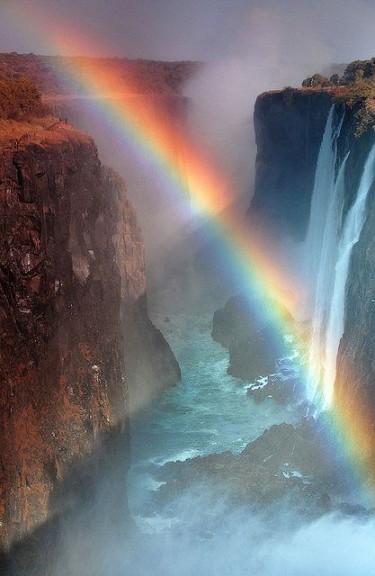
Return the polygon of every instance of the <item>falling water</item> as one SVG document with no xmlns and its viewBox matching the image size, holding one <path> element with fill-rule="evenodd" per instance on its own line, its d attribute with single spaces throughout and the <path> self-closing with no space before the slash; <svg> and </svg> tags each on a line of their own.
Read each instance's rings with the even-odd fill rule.
<svg viewBox="0 0 375 576">
<path fill-rule="evenodd" d="M 347 154 L 339 170 L 337 178 L 332 188 L 328 190 L 329 203 L 326 212 L 322 214 L 325 224 L 321 240 L 319 265 L 316 270 L 315 291 L 315 298 L 312 319 L 311 339 L 309 351 L 310 382 L 309 384 L 310 400 L 316 402 L 318 394 L 325 396 L 327 372 L 327 366 L 335 365 L 337 351 L 330 344 L 326 328 L 332 305 L 335 282 L 335 268 L 338 257 L 340 227 L 342 219 L 342 210 L 344 194 L 344 179 Z"/>
<path fill-rule="evenodd" d="M 341 216 L 342 197 L 344 185 L 344 177 L 345 159 L 336 178 L 337 149 L 337 140 L 342 124 L 342 120 L 335 126 L 335 109 L 332 105 L 327 121 L 319 153 L 316 170 L 312 197 L 310 219 L 305 248 L 310 301 L 308 307 L 312 322 L 309 352 L 309 373 L 308 400 L 315 403 L 320 392 L 319 384 L 323 378 L 326 352 L 325 339 L 325 326 L 331 303 L 334 281 L 334 269 L 337 258 L 338 238 Z"/>
<path fill-rule="evenodd" d="M 345 290 L 349 268 L 351 250 L 358 240 L 365 218 L 366 201 L 374 176 L 375 147 L 371 150 L 366 162 L 355 199 L 343 222 L 343 210 L 345 195 L 345 168 L 349 153 L 345 157 L 337 171 L 337 140 L 340 134 L 343 118 L 334 126 L 334 107 L 329 114 L 318 158 L 311 208 L 310 224 L 305 246 L 309 268 L 309 275 L 311 291 L 311 311 L 312 325 L 308 359 L 309 373 L 308 400 L 316 405 L 318 409 L 327 410 L 332 405 L 336 372 L 336 359 L 339 345 L 344 329 L 345 305 Z"/>
<path fill-rule="evenodd" d="M 327 214 L 330 201 L 330 196 L 329 192 L 333 189 L 335 182 L 335 171 L 337 151 L 337 138 L 340 132 L 342 121 L 341 119 L 336 129 L 334 125 L 335 109 L 332 105 L 327 121 L 318 157 L 313 188 L 309 226 L 306 241 L 306 254 L 308 254 L 308 264 L 309 268 L 308 273 L 310 280 L 309 284 L 312 288 L 317 281 L 318 273 L 321 267 L 321 261 L 323 240 L 325 236 L 330 233 L 331 227 L 328 226 L 328 221 L 324 219 Z M 315 290 L 312 291 L 312 298 L 314 301 Z"/>
<path fill-rule="evenodd" d="M 326 335 L 326 347 L 330 352 L 326 360 L 325 373 L 323 385 L 324 393 L 324 410 L 332 406 L 335 379 L 336 375 L 336 358 L 340 340 L 344 331 L 345 301 L 345 295 L 351 252 L 353 247 L 358 241 L 366 216 L 366 200 L 374 179 L 375 148 L 374 144 L 367 158 L 355 201 L 350 209 L 345 221 L 339 244 L 337 262 L 335 268 L 335 278 Z"/>
</svg>

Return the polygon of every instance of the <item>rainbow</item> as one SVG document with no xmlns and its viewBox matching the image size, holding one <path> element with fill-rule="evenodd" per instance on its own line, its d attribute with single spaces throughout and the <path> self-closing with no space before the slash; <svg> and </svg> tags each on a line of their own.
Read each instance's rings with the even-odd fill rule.
<svg viewBox="0 0 375 576">
<path fill-rule="evenodd" d="M 159 110 L 155 114 L 155 107 L 146 99 L 132 98 L 138 91 L 131 78 L 122 79 L 96 66 L 81 66 L 82 59 L 71 57 L 62 60 L 62 73 L 75 83 L 79 92 L 84 91 L 112 131 L 129 144 L 165 177 L 177 195 L 189 200 L 189 204 L 197 214 L 209 221 L 219 240 L 221 249 L 228 255 L 228 262 L 242 289 L 249 295 L 249 306 L 256 300 L 262 304 L 261 313 L 273 322 L 274 327 L 283 335 L 291 330 L 285 315 L 285 306 L 294 314 L 297 309 L 302 287 L 292 286 L 264 248 L 267 244 L 266 238 L 254 237 L 248 227 L 228 208 L 235 197 L 233 187 L 202 149 L 194 143 L 178 122 L 174 122 Z M 333 437 L 336 449 L 342 451 L 357 486 L 371 503 L 375 501 L 375 470 L 368 457 L 375 454 L 374 418 L 366 403 L 357 396 L 336 395 L 333 408 L 326 416 L 326 431 L 331 443 Z M 46 52 L 65 53 L 68 46 L 70 53 L 82 54 L 105 53 L 98 45 L 84 38 L 72 24 L 54 20 L 53 16 L 40 11 L 35 3 L 28 2 L 28 23 L 23 25 L 28 33 L 38 34 L 44 39 Z M 306 351 L 306 344 L 300 334 L 295 333 L 293 347 L 298 346 L 302 351 Z M 176 148 L 184 157 L 184 170 L 176 161 Z M 16 18 L 20 23 L 24 22 L 24 17 L 20 12 Z M 312 376 L 306 373 L 306 387 Z M 350 380 L 348 372 L 346 380 Z"/>
</svg>

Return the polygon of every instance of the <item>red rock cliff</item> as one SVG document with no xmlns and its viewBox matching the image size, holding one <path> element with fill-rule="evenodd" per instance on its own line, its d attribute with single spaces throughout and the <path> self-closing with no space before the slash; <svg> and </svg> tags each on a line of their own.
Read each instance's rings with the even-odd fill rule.
<svg viewBox="0 0 375 576">
<path fill-rule="evenodd" d="M 127 361 L 131 372 L 136 373 L 144 358 L 147 372 L 157 366 L 155 380 L 160 388 L 175 382 L 179 379 L 178 365 L 161 335 L 148 320 L 145 291 L 143 240 L 134 211 L 126 199 L 123 182 L 114 172 L 101 166 L 93 140 L 67 125 L 58 123 L 50 127 L 11 126 L 12 141 L 5 134 L 0 142 L 0 399 L 2 416 L 0 426 L 1 457 L 0 474 L 0 543 L 5 549 L 67 506 L 67 499 L 51 497 L 57 486 L 63 485 L 74 464 L 96 452 L 102 438 L 115 434 L 119 440 L 124 458 L 122 473 L 127 465 L 128 425 L 128 390 Z M 107 451 L 101 458 L 109 471 L 111 454 Z"/>
</svg>

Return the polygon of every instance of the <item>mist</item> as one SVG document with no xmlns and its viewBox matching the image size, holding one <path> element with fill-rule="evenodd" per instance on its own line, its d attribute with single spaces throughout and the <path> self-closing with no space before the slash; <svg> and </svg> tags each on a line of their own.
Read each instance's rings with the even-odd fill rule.
<svg viewBox="0 0 375 576">
<path fill-rule="evenodd" d="M 302 514 L 295 513 L 287 500 L 262 510 L 245 507 L 234 507 L 227 502 L 224 493 L 220 501 L 213 500 L 206 488 L 199 485 L 172 501 L 170 507 L 176 518 L 154 517 L 154 524 L 150 523 L 151 533 L 147 535 L 131 535 L 125 541 L 119 533 L 107 531 L 111 527 L 98 521 L 96 526 L 91 525 L 89 539 L 83 529 L 78 533 L 70 528 L 65 535 L 62 551 L 53 571 L 53 576 L 66 574 L 123 576 L 128 573 L 134 576 L 145 576 L 151 573 L 157 576 L 218 576 L 243 576 L 251 574 L 255 576 L 315 576 L 319 574 L 323 576 L 352 576 L 356 574 L 363 576 L 372 576 L 375 568 L 373 545 L 375 534 L 375 522 L 373 518 L 346 516 L 342 514 L 328 514 L 320 518 L 307 520 Z M 82 515 L 81 528 L 90 517 Z M 98 548 L 100 552 L 98 561 L 97 554 Z"/>
<path fill-rule="evenodd" d="M 110 0 L 104 3 L 97 0 L 12 0 L 1 2 L 0 51 L 47 53 L 46 47 L 31 30 L 20 29 L 12 11 L 14 4 L 26 11 L 33 4 L 51 13 L 56 20 L 81 22 L 83 34 L 98 38 L 99 52 L 92 51 L 89 55 L 170 60 L 197 60 L 203 63 L 202 69 L 183 88 L 189 102 L 185 127 L 193 144 L 205 151 L 212 165 L 228 181 L 233 203 L 228 207 L 241 219 L 248 208 L 253 192 L 256 153 L 252 115 L 256 96 L 264 91 L 299 85 L 305 77 L 340 63 L 373 56 L 375 46 L 373 24 L 375 20 L 375 3 L 371 0 L 273 0 L 189 0 Z M 263 510 L 232 506 L 225 499 L 215 502 L 205 488 L 191 490 L 170 503 L 176 517 L 162 518 L 154 509 L 150 510 L 148 534 L 144 523 L 125 537 L 102 522 L 100 508 L 83 512 L 64 534 L 61 555 L 57 558 L 53 576 L 79 575 L 140 576 L 217 576 L 302 576 L 373 576 L 375 569 L 374 553 L 375 521 L 371 516 L 351 517 L 336 513 L 312 519 L 290 510 L 287 501 Z M 207 232 L 206 221 L 191 208 L 188 200 L 176 195 L 163 176 L 129 146 L 114 138 L 109 127 L 103 125 L 97 110 L 85 107 L 77 122 L 80 127 L 94 136 L 102 161 L 114 167 L 126 179 L 129 198 L 134 203 L 145 238 L 150 308 L 163 313 L 219 305 L 236 292 L 236 286 L 225 270 L 209 263 L 218 247 Z M 287 270 L 295 245 L 284 243 L 282 259 Z M 184 159 L 176 148 L 176 163 L 183 165 Z"/>
<path fill-rule="evenodd" d="M 252 116 L 255 99 L 263 91 L 299 85 L 306 76 L 327 69 L 334 64 L 369 57 L 374 42 L 370 24 L 375 16 L 375 8 L 371 2 L 356 2 L 343 0 L 327 3 L 283 1 L 251 1 L 237 0 L 229 4 L 221 0 L 178 2 L 159 0 L 155 2 L 114 2 L 105 5 L 81 0 L 74 3 L 45 2 L 34 0 L 39 9 L 45 5 L 55 20 L 68 21 L 72 19 L 81 23 L 82 33 L 98 39 L 98 45 L 109 55 L 173 60 L 182 59 L 198 60 L 204 63 L 202 70 L 184 87 L 184 94 L 189 98 L 188 123 L 191 141 L 206 152 L 214 169 L 227 179 L 233 201 L 231 208 L 241 217 L 246 212 L 253 194 L 254 173 L 256 150 L 253 131 Z M 139 158 L 130 147 L 124 149 L 124 143 L 114 141 L 111 132 L 107 131 L 94 112 L 80 122 L 81 127 L 94 135 L 103 161 L 114 166 L 127 181 L 129 196 L 136 208 L 146 241 L 146 260 L 150 286 L 166 284 L 184 259 L 184 270 L 192 270 L 197 247 L 196 231 L 201 229 L 202 222 L 189 208 L 189 204 L 170 189 L 160 173 L 150 168 L 146 158 Z M 10 4 L 5 3 L 7 28 L 0 37 L 5 47 L 12 25 Z M 188 282 L 196 294 L 203 279 L 192 276 Z M 29 44 L 22 50 L 38 52 L 38 46 Z M 103 56 L 91 47 L 92 55 Z M 362 34 L 352 33 L 359 28 Z"/>
<path fill-rule="evenodd" d="M 130 571 L 134 574 L 148 574 L 158 557 L 159 569 L 153 569 L 154 574 L 172 576 L 189 576 L 193 573 L 199 575 L 213 576 L 219 574 L 223 576 L 239 576 L 250 574 L 257 576 L 280 576 L 284 574 L 291 576 L 314 576 L 318 573 L 324 576 L 350 576 L 357 574 L 368 576 L 373 574 L 375 566 L 372 552 L 375 533 L 375 522 L 360 522 L 355 520 L 332 517 L 323 518 L 300 529 L 270 534 L 265 527 L 261 517 L 254 516 L 246 519 L 239 513 L 230 516 L 225 522 L 225 526 L 208 540 L 199 542 L 194 538 L 161 539 L 150 553 L 148 561 L 137 558 L 134 568 L 130 563 Z"/>
<path fill-rule="evenodd" d="M 66 24 L 79 22 L 83 37 L 95 38 L 98 44 L 91 42 L 86 55 L 173 60 L 184 59 L 204 62 L 203 69 L 185 86 L 184 93 L 190 99 L 188 121 L 192 142 L 206 151 L 212 166 L 228 180 L 233 208 L 240 217 L 246 212 L 253 194 L 254 171 L 256 151 L 252 123 L 252 116 L 255 99 L 263 91 L 299 85 L 306 76 L 327 69 L 334 64 L 370 57 L 374 42 L 371 23 L 375 16 L 375 7 L 370 1 L 336 0 L 331 3 L 287 0 L 236 0 L 229 4 L 223 0 L 177 2 L 169 0 L 146 1 L 112 0 L 106 3 L 84 0 L 62 3 L 55 0 L 10 1 L 3 0 L 3 18 L 0 23 L 0 50 L 42 53 L 54 53 L 54 47 L 45 45 L 26 24 L 20 27 L 14 9 L 21 15 L 34 6 L 50 15 L 51 21 Z M 166 181 L 129 147 L 124 149 L 124 142 L 117 142 L 99 119 L 97 113 L 84 111 L 84 117 L 77 123 L 95 137 L 103 161 L 115 167 L 127 181 L 129 197 L 135 206 L 145 235 L 147 267 L 150 284 L 162 285 L 169 272 L 164 270 L 165 261 L 182 259 L 173 253 L 184 245 L 185 259 L 191 267 L 197 247 L 188 241 L 201 227 L 201 220 L 190 212 L 188 203 L 169 189 Z M 71 55 L 68 43 L 64 53 Z"/>
</svg>

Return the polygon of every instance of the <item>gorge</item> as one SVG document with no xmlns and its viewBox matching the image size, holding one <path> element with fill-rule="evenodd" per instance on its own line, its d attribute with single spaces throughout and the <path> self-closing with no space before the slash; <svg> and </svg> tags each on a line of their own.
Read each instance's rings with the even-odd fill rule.
<svg viewBox="0 0 375 576">
<path fill-rule="evenodd" d="M 278 574 L 277 563 L 283 558 L 291 574 L 315 574 L 314 564 L 303 558 L 304 538 L 317 543 L 316 557 L 324 550 L 324 534 L 332 530 L 341 544 L 347 537 L 364 542 L 364 526 L 373 534 L 372 501 L 360 498 L 348 470 L 355 462 L 363 475 L 358 482 L 372 489 L 373 440 L 369 432 L 373 424 L 374 242 L 374 135 L 370 129 L 360 138 L 355 137 L 356 111 L 336 102 L 332 89 L 281 90 L 259 96 L 254 112 L 258 151 L 255 190 L 246 221 L 253 239 L 267 237 L 267 259 L 289 264 L 285 286 L 292 290 L 300 283 L 309 285 L 309 292 L 292 311 L 280 306 L 276 330 L 270 315 L 257 313 L 269 305 L 265 295 L 232 296 L 247 283 L 232 271 L 243 266 L 246 271 L 261 265 L 256 259 L 217 268 L 204 262 L 210 252 L 191 228 L 174 247 L 183 280 L 172 282 L 175 263 L 163 263 L 162 285 L 152 285 L 151 306 L 147 309 L 142 233 L 120 177 L 100 163 L 93 140 L 65 122 L 65 108 L 60 108 L 60 120 L 45 118 L 27 127 L 12 125 L 12 137 L 3 137 L 1 162 L 2 238 L 1 265 L 2 407 L 2 543 L 9 574 L 148 574 L 152 570 L 164 575 L 213 574 Z M 223 225 L 216 237 L 217 251 L 232 245 L 231 257 L 242 248 L 233 232 L 232 244 L 221 242 L 234 222 L 241 230 L 242 222 L 218 214 L 211 219 Z M 189 112 L 185 100 L 174 95 L 165 117 L 165 101 L 152 101 L 164 121 Z M 184 176 L 188 173 L 190 156 L 175 143 L 170 154 Z M 353 421 L 352 428 L 335 430 L 329 421 L 337 406 Z M 338 452 L 340 437 L 359 436 L 347 462 Z M 191 293 L 185 262 L 196 265 L 191 274 L 198 290 Z M 308 360 L 305 356 L 309 317 L 312 321 Z M 301 551 L 291 559 L 288 540 Z M 214 339 L 228 349 L 230 357 L 210 336 L 212 319 Z M 267 555 L 268 544 L 273 545 L 274 559 Z M 360 575 L 371 573 L 371 561 Z M 347 574 L 344 560 L 338 574 Z M 222 292 L 211 289 L 225 283 Z"/>
</svg>

